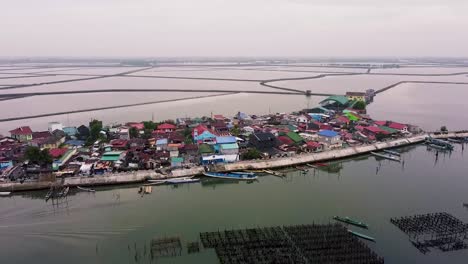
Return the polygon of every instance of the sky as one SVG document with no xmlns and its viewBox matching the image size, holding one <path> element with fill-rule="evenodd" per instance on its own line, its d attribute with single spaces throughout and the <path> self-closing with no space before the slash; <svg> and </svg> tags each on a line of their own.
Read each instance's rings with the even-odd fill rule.
<svg viewBox="0 0 468 264">
<path fill-rule="evenodd" d="M 243 0 L 13 0 L 0 0 L 0 56 L 54 56 L 167 57 L 199 56 L 203 57 L 272 56 L 297 57 L 304 56 L 316 57 L 329 56 L 363 57 L 378 56 L 405 57 L 411 56 L 452 57 L 468 57 L 468 0 Z"/>
</svg>

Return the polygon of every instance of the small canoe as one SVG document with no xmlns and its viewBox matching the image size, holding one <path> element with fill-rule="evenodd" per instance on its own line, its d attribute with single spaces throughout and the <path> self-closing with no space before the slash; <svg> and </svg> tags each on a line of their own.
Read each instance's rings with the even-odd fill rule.
<svg viewBox="0 0 468 264">
<path fill-rule="evenodd" d="M 384 154 L 375 152 L 371 152 L 371 154 L 377 157 L 379 157 L 395 161 L 399 162 L 401 161 L 400 157 L 391 155 L 389 154 Z"/>
<path fill-rule="evenodd" d="M 254 175 L 247 175 L 231 173 L 227 173 L 209 172 L 204 172 L 203 174 L 208 177 L 215 178 L 225 179 L 236 180 L 256 180 L 258 176 Z"/>
<path fill-rule="evenodd" d="M 183 177 L 185 178 L 179 178 L 169 179 L 164 182 L 167 184 L 176 184 L 189 183 L 198 182 L 201 180 L 197 178 L 187 177 Z"/>
<path fill-rule="evenodd" d="M 307 173 L 308 171 L 308 169 L 306 169 L 299 167 L 295 167 L 295 169 L 300 171 L 304 173 Z"/>
<path fill-rule="evenodd" d="M 11 193 L 12 192 L 0 192 L 0 196 L 9 196 Z"/>
<path fill-rule="evenodd" d="M 311 168 L 317 169 L 319 168 L 315 165 L 307 164 L 305 165 Z"/>
<path fill-rule="evenodd" d="M 375 242 L 375 239 L 374 238 L 360 233 L 350 230 L 348 230 L 349 233 L 357 237 L 367 240 L 374 242 Z"/>
<path fill-rule="evenodd" d="M 368 229 L 368 225 L 362 222 L 354 220 L 348 217 L 344 217 L 334 216 L 333 218 L 334 220 L 349 224 L 363 228 Z"/>
<path fill-rule="evenodd" d="M 286 175 L 283 173 L 278 172 L 270 170 L 263 170 L 264 173 L 269 174 L 274 176 L 283 177 Z"/>
<path fill-rule="evenodd" d="M 243 175 L 250 175 L 254 176 L 256 174 L 253 172 L 231 172 L 231 173 Z"/>
<path fill-rule="evenodd" d="M 396 156 L 401 156 L 401 153 L 394 151 L 384 149 L 383 152 Z"/>
<path fill-rule="evenodd" d="M 95 190 L 93 189 L 86 188 L 78 186 L 77 185 L 77 189 L 81 190 L 82 191 L 91 192 L 95 192 Z"/>
</svg>

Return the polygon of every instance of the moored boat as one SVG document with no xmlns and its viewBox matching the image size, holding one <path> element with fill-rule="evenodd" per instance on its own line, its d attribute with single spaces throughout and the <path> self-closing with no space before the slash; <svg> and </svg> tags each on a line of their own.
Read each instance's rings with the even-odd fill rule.
<svg viewBox="0 0 468 264">
<path fill-rule="evenodd" d="M 371 152 L 372 155 L 379 157 L 384 158 L 395 161 L 399 162 L 401 161 L 400 157 L 391 155 L 390 154 L 386 154 L 374 152 Z"/>
<path fill-rule="evenodd" d="M 396 156 L 401 156 L 401 153 L 394 151 L 384 149 L 383 152 Z"/>
<path fill-rule="evenodd" d="M 447 141 L 454 143 L 459 143 L 459 144 L 463 143 L 463 141 L 459 139 L 452 138 L 448 138 Z"/>
<path fill-rule="evenodd" d="M 283 173 L 278 172 L 270 170 L 263 170 L 264 173 L 269 174 L 274 176 L 283 177 L 286 175 Z"/>
<path fill-rule="evenodd" d="M 201 180 L 197 178 L 187 177 L 182 177 L 184 178 L 179 178 L 169 179 L 165 181 L 165 183 L 170 184 L 176 184 L 189 183 L 198 182 Z"/>
<path fill-rule="evenodd" d="M 11 193 L 12 192 L 0 192 L 0 196 L 9 196 Z"/>
<path fill-rule="evenodd" d="M 257 179 L 257 176 L 255 175 L 238 174 L 232 173 L 227 173 L 209 172 L 204 172 L 203 174 L 208 177 L 224 179 L 239 180 L 253 180 Z"/>
<path fill-rule="evenodd" d="M 375 242 L 375 239 L 374 238 L 360 233 L 350 230 L 348 230 L 349 233 L 360 238 L 365 239 L 370 241 Z"/>
<path fill-rule="evenodd" d="M 344 217 L 334 216 L 333 219 L 341 222 L 349 224 L 363 228 L 367 229 L 368 227 L 368 225 L 362 222 L 354 220 L 348 217 Z"/>
<path fill-rule="evenodd" d="M 93 189 L 86 188 L 78 186 L 77 185 L 77 189 L 88 192 L 95 192 L 95 190 Z"/>
<path fill-rule="evenodd" d="M 252 175 L 252 176 L 256 174 L 253 172 L 229 172 L 231 173 L 243 175 Z"/>
</svg>

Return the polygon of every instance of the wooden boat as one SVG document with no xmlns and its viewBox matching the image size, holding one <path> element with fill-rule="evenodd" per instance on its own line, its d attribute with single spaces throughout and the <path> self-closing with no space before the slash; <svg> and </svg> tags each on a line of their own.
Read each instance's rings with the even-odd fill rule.
<svg viewBox="0 0 468 264">
<path fill-rule="evenodd" d="M 401 161 L 400 157 L 391 155 L 389 154 L 384 154 L 375 152 L 371 152 L 372 155 L 379 157 L 384 158 L 395 161 L 399 162 Z"/>
<path fill-rule="evenodd" d="M 54 189 L 51 188 L 48 192 L 45 197 L 45 201 L 47 202 L 50 198 L 53 198 L 54 194 Z"/>
<path fill-rule="evenodd" d="M 319 168 L 315 165 L 310 164 L 306 164 L 306 166 L 316 169 L 317 169 Z"/>
<path fill-rule="evenodd" d="M 77 185 L 77 189 L 88 192 L 95 192 L 95 190 L 93 189 L 86 188 L 78 186 Z"/>
<path fill-rule="evenodd" d="M 447 141 L 454 143 L 461 143 L 459 144 L 463 143 L 463 141 L 458 139 L 450 138 L 448 138 Z"/>
<path fill-rule="evenodd" d="M 231 173 L 227 173 L 209 172 L 204 172 L 203 174 L 208 177 L 224 179 L 237 180 L 256 180 L 258 176 L 254 175 L 248 175 Z"/>
<path fill-rule="evenodd" d="M 263 170 L 263 172 L 274 176 L 283 177 L 286 175 L 283 173 L 278 172 L 270 170 Z"/>
<path fill-rule="evenodd" d="M 9 196 L 11 193 L 12 192 L 0 192 L 0 196 Z"/>
<path fill-rule="evenodd" d="M 304 173 L 307 173 L 308 171 L 308 170 L 298 166 L 296 166 L 295 169 L 300 171 Z"/>
<path fill-rule="evenodd" d="M 360 238 L 374 242 L 375 242 L 375 239 L 374 238 L 360 233 L 350 230 L 348 230 L 349 233 Z"/>
<path fill-rule="evenodd" d="M 229 172 L 231 173 L 243 175 L 252 175 L 252 176 L 256 174 L 253 172 Z"/>
<path fill-rule="evenodd" d="M 454 146 L 447 141 L 436 139 L 429 137 L 427 138 L 425 143 L 431 146 L 434 145 L 441 146 L 439 147 L 444 147 L 445 149 L 452 150 L 454 149 Z"/>
<path fill-rule="evenodd" d="M 368 229 L 368 225 L 362 222 L 354 220 L 348 217 L 344 217 L 334 216 L 333 218 L 334 220 L 349 224 L 363 228 Z"/>
<path fill-rule="evenodd" d="M 396 156 L 401 156 L 401 153 L 394 151 L 384 149 L 383 152 Z"/>
<path fill-rule="evenodd" d="M 187 177 L 182 177 L 184 178 L 179 178 L 169 179 L 164 182 L 167 184 L 176 184 L 189 183 L 198 182 L 201 180 L 197 178 Z"/>
</svg>

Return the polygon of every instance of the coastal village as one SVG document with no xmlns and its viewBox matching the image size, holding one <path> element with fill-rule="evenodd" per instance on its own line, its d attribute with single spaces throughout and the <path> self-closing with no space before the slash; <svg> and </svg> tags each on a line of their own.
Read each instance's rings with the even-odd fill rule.
<svg viewBox="0 0 468 264">
<path fill-rule="evenodd" d="M 232 118 L 213 113 L 210 117 L 192 118 L 179 118 L 158 123 L 152 121 L 140 122 L 130 122 L 122 125 L 104 126 L 101 121 L 93 120 L 88 124 L 75 127 L 65 127 L 59 122 L 49 122 L 47 131 L 34 131 L 27 125 L 12 129 L 9 135 L 0 137 L 0 162 L 1 178 L 3 182 L 50 181 L 60 178 L 81 176 L 94 177 L 115 173 L 140 170 L 153 170 L 164 175 L 170 175 L 175 170 L 200 166 L 208 167 L 218 164 L 234 163 L 244 160 L 271 159 L 278 157 L 287 157 L 309 153 L 317 153 L 375 143 L 405 137 L 422 132 L 416 125 L 403 124 L 393 120 L 373 120 L 366 112 L 366 105 L 372 101 L 373 94 L 371 89 L 365 93 L 349 92 L 344 96 L 331 96 L 325 99 L 316 107 L 292 113 L 280 113 L 265 115 L 256 115 L 239 112 Z"/>
</svg>

